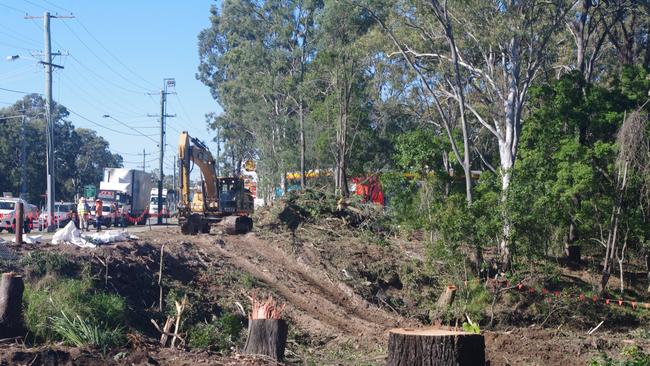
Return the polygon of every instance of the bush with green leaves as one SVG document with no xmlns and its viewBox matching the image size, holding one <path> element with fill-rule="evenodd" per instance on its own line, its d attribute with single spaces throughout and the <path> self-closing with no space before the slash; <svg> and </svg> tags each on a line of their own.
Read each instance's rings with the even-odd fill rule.
<svg viewBox="0 0 650 366">
<path fill-rule="evenodd" d="M 209 350 L 218 350 L 224 353 L 228 353 L 231 348 L 239 344 L 243 327 L 242 318 L 230 313 L 224 313 L 221 317 L 214 319 L 210 322 L 199 322 L 188 329 L 188 344 L 191 348 Z"/>
<path fill-rule="evenodd" d="M 55 328 L 55 320 L 61 318 L 62 314 L 73 320 L 79 318 L 83 323 L 101 330 L 110 330 L 114 333 L 123 333 L 123 326 L 126 320 L 126 301 L 118 295 L 96 291 L 92 286 L 92 281 L 86 278 L 81 280 L 75 279 L 61 279 L 53 277 L 45 277 L 38 282 L 26 284 L 23 297 L 25 303 L 24 316 L 26 327 L 33 340 L 40 341 L 60 341 L 65 340 L 61 332 Z M 111 336 L 112 340 L 121 338 L 116 336 Z M 59 321 L 59 325 L 67 323 Z"/>
<path fill-rule="evenodd" d="M 588 366 L 650 366 L 650 354 L 645 353 L 642 349 L 637 346 L 630 346 L 623 349 L 621 353 L 622 359 L 615 360 L 607 355 L 603 354 L 591 360 Z"/>
</svg>

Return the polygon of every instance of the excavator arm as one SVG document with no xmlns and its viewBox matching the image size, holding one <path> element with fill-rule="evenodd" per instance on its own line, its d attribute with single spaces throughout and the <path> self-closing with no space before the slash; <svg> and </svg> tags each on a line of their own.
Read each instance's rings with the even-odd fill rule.
<svg viewBox="0 0 650 366">
<path fill-rule="evenodd" d="M 190 137 L 186 130 L 180 134 L 178 156 L 180 164 L 180 202 L 186 207 L 190 207 L 190 161 L 198 166 L 203 176 L 205 193 L 203 199 L 206 209 L 211 210 L 218 209 L 217 182 L 217 177 L 215 167 L 215 160 L 205 145 L 197 139 Z"/>
</svg>

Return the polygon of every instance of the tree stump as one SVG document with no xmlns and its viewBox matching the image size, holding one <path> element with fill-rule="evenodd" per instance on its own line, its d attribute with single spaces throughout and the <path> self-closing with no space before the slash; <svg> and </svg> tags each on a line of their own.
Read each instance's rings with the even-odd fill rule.
<svg viewBox="0 0 650 366">
<path fill-rule="evenodd" d="M 14 337 L 23 335 L 22 301 L 24 286 L 22 276 L 12 273 L 3 273 L 0 282 L 0 339 Z"/>
<path fill-rule="evenodd" d="M 398 328 L 390 331 L 388 349 L 389 353 L 387 366 L 485 366 L 485 343 L 482 335 L 464 332 L 430 328 L 416 329 Z"/>
<path fill-rule="evenodd" d="M 437 302 L 437 305 L 439 309 L 444 309 L 452 305 L 455 298 L 455 294 L 457 289 L 456 286 L 452 285 L 448 285 L 445 289 L 445 290 L 440 296 Z"/>
<path fill-rule="evenodd" d="M 581 246 L 579 245 L 568 245 L 566 248 L 566 252 L 567 258 L 569 262 L 577 264 L 581 262 Z"/>
<path fill-rule="evenodd" d="M 269 356 L 275 360 L 281 361 L 284 357 L 285 348 L 288 332 L 288 327 L 286 322 L 281 319 L 249 319 L 248 336 L 246 343 L 243 350 L 243 354 L 257 354 Z"/>
</svg>

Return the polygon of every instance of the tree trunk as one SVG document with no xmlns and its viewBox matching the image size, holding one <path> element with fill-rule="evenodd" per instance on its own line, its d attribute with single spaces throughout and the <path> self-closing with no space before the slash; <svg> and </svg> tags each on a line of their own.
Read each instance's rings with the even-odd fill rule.
<svg viewBox="0 0 650 366">
<path fill-rule="evenodd" d="M 482 335 L 463 332 L 434 329 L 403 329 L 394 329 L 389 332 L 388 357 L 387 366 L 447 366 L 480 366 L 485 365 L 485 343 Z"/>
<path fill-rule="evenodd" d="M 286 322 L 281 319 L 249 319 L 248 337 L 242 353 L 247 354 L 257 354 L 269 356 L 275 360 L 283 360 L 285 348 L 288 332 L 288 327 Z"/>
<path fill-rule="evenodd" d="M 4 273 L 0 281 L 0 339 L 14 337 L 23 335 L 24 331 L 22 313 L 22 301 L 24 286 L 22 276 L 12 273 Z"/>
<path fill-rule="evenodd" d="M 301 188 L 303 191 L 306 187 L 306 182 L 305 171 L 306 173 L 305 164 L 305 152 L 306 148 L 305 144 L 304 121 L 304 103 L 301 95 L 299 105 L 299 117 L 300 151 L 300 177 L 301 175 L 300 182 Z"/>
<path fill-rule="evenodd" d="M 445 290 L 440 296 L 437 302 L 437 307 L 440 309 L 446 308 L 452 304 L 454 300 L 456 291 L 457 290 L 456 286 L 450 285 L 445 288 Z"/>
</svg>

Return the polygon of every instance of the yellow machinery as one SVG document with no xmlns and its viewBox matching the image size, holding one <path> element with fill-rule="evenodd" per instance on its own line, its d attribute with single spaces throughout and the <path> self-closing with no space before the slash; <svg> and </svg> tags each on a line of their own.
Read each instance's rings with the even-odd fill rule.
<svg viewBox="0 0 650 366">
<path fill-rule="evenodd" d="M 178 153 L 180 166 L 179 174 L 180 186 L 180 201 L 178 206 L 179 222 L 183 234 L 209 233 L 211 226 L 215 226 L 223 222 L 228 232 L 245 233 L 252 229 L 253 223 L 250 217 L 253 211 L 253 198 L 250 192 L 244 188 L 244 180 L 240 177 L 217 177 L 215 167 L 215 161 L 205 144 L 195 138 L 190 137 L 188 133 L 184 131 L 180 136 Z M 190 192 L 190 180 L 191 162 L 200 168 L 202 178 L 200 189 L 195 190 L 192 198 Z"/>
</svg>

